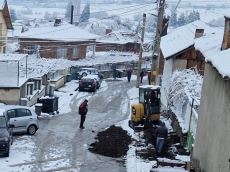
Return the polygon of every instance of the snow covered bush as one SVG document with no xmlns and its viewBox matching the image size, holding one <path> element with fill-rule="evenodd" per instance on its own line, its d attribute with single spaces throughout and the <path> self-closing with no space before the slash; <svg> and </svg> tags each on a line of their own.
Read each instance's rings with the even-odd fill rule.
<svg viewBox="0 0 230 172">
<path fill-rule="evenodd" d="M 203 77 L 198 73 L 196 69 L 185 69 L 181 71 L 178 70 L 174 71 L 170 82 L 168 100 L 169 98 L 169 107 L 177 117 L 179 123 L 187 124 L 189 123 L 191 111 L 192 103 L 193 101 L 193 109 L 194 109 L 198 112 L 200 102 L 202 86 L 203 81 Z M 183 128 L 185 132 L 188 130 L 188 125 L 183 125 L 182 129 Z"/>
</svg>

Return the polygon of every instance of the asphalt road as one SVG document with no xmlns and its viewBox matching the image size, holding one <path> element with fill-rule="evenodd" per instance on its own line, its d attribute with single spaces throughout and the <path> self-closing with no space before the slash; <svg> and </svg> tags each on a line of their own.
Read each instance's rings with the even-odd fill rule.
<svg viewBox="0 0 230 172">
<path fill-rule="evenodd" d="M 95 171 L 102 172 L 125 172 L 126 168 L 122 159 L 117 159 L 106 157 L 91 153 L 87 149 L 89 145 L 95 141 L 95 137 L 97 133 L 114 124 L 127 118 L 129 114 L 129 102 L 127 92 L 129 89 L 135 86 L 135 81 L 128 82 L 126 81 L 107 81 L 108 89 L 100 88 L 96 93 L 80 92 L 73 98 L 70 105 L 72 110 L 70 113 L 58 115 L 50 118 L 40 120 L 40 128 L 32 139 L 35 139 L 35 148 L 33 151 L 31 161 L 20 165 L 30 165 L 31 171 L 36 172 L 61 172 L 91 172 Z M 89 110 L 86 118 L 84 130 L 79 129 L 80 117 L 77 113 L 78 112 L 78 108 L 77 104 L 85 98 L 89 99 Z M 127 107 L 126 111 L 123 110 Z"/>
</svg>

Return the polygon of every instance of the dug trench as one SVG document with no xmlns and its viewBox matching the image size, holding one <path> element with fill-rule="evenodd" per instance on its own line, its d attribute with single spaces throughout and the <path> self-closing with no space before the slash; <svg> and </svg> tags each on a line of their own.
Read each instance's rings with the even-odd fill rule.
<svg viewBox="0 0 230 172">
<path fill-rule="evenodd" d="M 107 129 L 98 133 L 96 137 L 95 136 L 96 141 L 90 145 L 91 146 L 87 149 L 93 153 L 99 154 L 105 156 L 116 158 L 121 158 L 127 155 L 127 151 L 129 150 L 129 145 L 132 144 L 137 147 L 136 148 L 136 156 L 138 156 L 143 159 L 148 159 L 152 161 L 157 159 L 158 157 L 155 148 L 156 139 L 155 132 L 156 128 L 146 129 L 138 133 L 139 137 L 139 139 L 138 140 L 134 140 L 129 134 L 126 130 L 124 130 L 120 127 L 118 127 L 114 125 L 112 125 Z M 165 158 L 167 158 L 173 160 L 175 159 L 176 155 L 189 155 L 189 152 L 183 147 L 185 146 L 180 145 L 178 137 L 169 133 L 169 136 L 163 147 L 163 151 L 160 157 Z"/>
</svg>

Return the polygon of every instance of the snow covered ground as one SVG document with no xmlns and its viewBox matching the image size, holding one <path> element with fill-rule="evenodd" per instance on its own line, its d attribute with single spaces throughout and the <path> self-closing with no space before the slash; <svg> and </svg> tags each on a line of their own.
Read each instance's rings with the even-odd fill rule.
<svg viewBox="0 0 230 172">
<path fill-rule="evenodd" d="M 16 138 L 15 142 L 11 147 L 10 157 L 6 158 L 0 157 L 0 172 L 27 172 L 31 171 L 31 166 L 25 162 L 29 162 L 34 159 L 31 157 L 32 153 L 36 147 L 36 143 L 33 141 L 32 136 L 23 135 Z M 58 90 L 60 91 L 55 91 L 55 95 L 59 96 L 59 100 L 60 114 L 58 115 L 62 115 L 71 111 L 70 107 L 71 99 L 74 95 L 78 96 L 79 92 L 75 91 L 77 84 L 77 80 L 73 80 L 70 82 L 66 83 L 65 87 Z M 156 164 L 156 161 L 149 161 L 141 159 L 136 158 L 135 153 L 135 146 L 130 144 L 130 148 L 127 154 L 127 158 L 126 165 L 127 172 L 149 172 L 149 169 L 151 169 L 152 165 Z M 57 161 L 53 161 L 56 163 L 50 163 L 43 167 L 43 170 L 48 171 L 52 171 L 52 166 L 68 166 L 69 162 L 65 160 L 61 160 Z M 138 92 L 138 88 L 134 87 L 127 91 L 129 98 L 130 104 L 137 102 Z M 117 126 L 121 126 L 124 130 L 127 130 L 130 135 L 134 138 L 138 137 L 137 136 L 132 129 L 128 127 L 128 119 L 125 120 L 118 123 L 117 122 Z M 162 167 L 155 169 L 159 172 L 185 172 L 187 171 L 181 168 Z M 106 81 L 103 81 L 101 87 L 99 91 L 103 92 L 104 90 L 108 89 L 108 85 Z M 179 156 L 176 158 L 186 161 L 190 161 L 190 156 Z M 55 158 L 60 154 L 60 151 L 54 151 L 53 149 L 51 156 Z M 125 112 L 123 113 L 127 112 L 127 105 L 125 102 L 123 107 L 120 108 Z M 42 113 L 42 117 L 52 118 L 54 116 Z M 163 119 L 169 129 L 171 129 L 170 122 Z M 136 76 L 133 74 L 131 80 L 136 80 Z M 78 172 L 80 171 L 77 167 L 73 172 Z M 121 80 L 127 80 L 127 78 L 121 78 Z M 146 75 L 143 80 L 147 80 Z M 20 164 L 24 168 L 19 168 Z M 113 89 L 114 93 L 117 91 Z"/>
</svg>

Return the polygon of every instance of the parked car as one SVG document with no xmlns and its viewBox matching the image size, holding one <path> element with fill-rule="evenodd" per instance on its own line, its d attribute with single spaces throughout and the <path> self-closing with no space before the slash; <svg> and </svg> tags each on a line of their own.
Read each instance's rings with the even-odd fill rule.
<svg viewBox="0 0 230 172">
<path fill-rule="evenodd" d="M 4 106 L 0 106 L 0 111 L 4 111 L 8 119 L 8 124 L 13 124 L 14 126 L 13 133 L 26 133 L 30 135 L 34 135 L 39 128 L 38 117 L 33 108 L 25 106 L 13 105 L 2 105 Z"/>
<path fill-rule="evenodd" d="M 97 76 L 98 72 L 98 69 L 92 68 L 81 68 L 78 72 L 78 76 L 81 78 L 88 75 L 89 74 L 96 74 Z"/>
<path fill-rule="evenodd" d="M 98 86 L 97 85 L 97 81 L 94 77 L 90 77 L 86 76 L 84 77 L 82 77 L 79 82 L 79 92 L 81 91 L 88 90 L 86 91 L 91 91 L 95 92 L 96 91 Z"/>
<path fill-rule="evenodd" d="M 10 149 L 10 147 L 13 143 L 13 132 L 12 128 L 15 126 L 11 124 L 7 124 L 8 119 L 7 118 L 6 113 L 3 112 L 5 111 L 0 111 L 0 154 L 3 154 L 5 157 L 9 157 Z"/>
<path fill-rule="evenodd" d="M 102 79 L 99 75 L 95 75 L 93 74 L 94 75 L 90 74 L 86 76 L 89 78 L 93 78 L 96 79 L 97 84 L 97 88 L 98 90 L 101 85 Z"/>
</svg>

